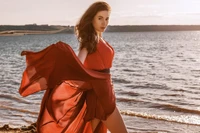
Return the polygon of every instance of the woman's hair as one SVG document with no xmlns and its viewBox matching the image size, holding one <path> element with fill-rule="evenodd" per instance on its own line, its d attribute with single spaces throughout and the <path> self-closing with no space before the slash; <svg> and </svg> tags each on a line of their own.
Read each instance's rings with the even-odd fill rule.
<svg viewBox="0 0 200 133">
<path fill-rule="evenodd" d="M 88 52 L 89 53 L 93 53 L 95 50 L 96 52 L 98 40 L 96 31 L 95 30 L 92 23 L 93 19 L 98 12 L 101 11 L 110 11 L 111 9 L 109 5 L 105 2 L 95 2 L 88 8 L 82 16 L 77 24 L 76 23 L 75 29 L 75 33 L 80 44 L 79 50 L 83 49 L 81 48 L 86 48 Z"/>
</svg>

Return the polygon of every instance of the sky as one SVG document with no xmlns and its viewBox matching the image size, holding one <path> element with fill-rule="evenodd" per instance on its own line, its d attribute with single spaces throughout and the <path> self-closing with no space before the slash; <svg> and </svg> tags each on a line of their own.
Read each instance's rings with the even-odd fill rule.
<svg viewBox="0 0 200 133">
<path fill-rule="evenodd" d="M 104 0 L 111 6 L 112 10 L 110 17 L 109 25 L 171 25 L 169 24 L 178 25 L 187 25 L 200 24 L 200 0 Z M 87 8 L 93 3 L 98 0 L 0 0 L 0 25 L 16 25 L 33 24 L 66 25 L 75 25 L 78 20 Z"/>
</svg>

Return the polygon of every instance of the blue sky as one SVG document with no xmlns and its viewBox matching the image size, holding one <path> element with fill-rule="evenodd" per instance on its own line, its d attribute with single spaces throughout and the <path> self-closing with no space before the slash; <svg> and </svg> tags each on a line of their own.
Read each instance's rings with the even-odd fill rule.
<svg viewBox="0 0 200 133">
<path fill-rule="evenodd" d="M 112 9 L 110 20 L 110 25 L 143 25 L 166 24 L 200 24 L 200 0 L 103 0 L 111 5 Z M 39 24 L 62 25 L 74 25 L 82 14 L 87 9 L 89 5 L 97 0 L 0 0 L 0 25 L 15 25 L 32 24 L 34 23 Z"/>
</svg>

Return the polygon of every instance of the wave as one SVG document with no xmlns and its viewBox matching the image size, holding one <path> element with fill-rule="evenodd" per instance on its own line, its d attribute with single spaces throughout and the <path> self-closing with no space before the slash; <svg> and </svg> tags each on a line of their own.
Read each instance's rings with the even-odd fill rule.
<svg viewBox="0 0 200 133">
<path fill-rule="evenodd" d="M 200 126 L 200 116 L 191 116 L 183 115 L 175 116 L 159 115 L 152 114 L 141 112 L 136 112 L 128 110 L 123 111 L 122 109 L 120 112 L 120 113 L 124 115 L 133 116 L 140 117 L 148 119 L 161 120 L 163 121 L 174 122 L 178 123 L 183 124 L 195 125 Z"/>
<path fill-rule="evenodd" d="M 129 91 L 120 91 L 120 93 L 119 91 L 120 95 L 125 95 L 137 97 L 135 96 L 141 96 L 141 94 L 135 92 Z"/>
<path fill-rule="evenodd" d="M 144 102 L 141 100 L 131 98 L 117 97 L 117 102 Z"/>
<path fill-rule="evenodd" d="M 132 83 L 132 81 L 128 81 L 124 79 L 112 78 L 113 82 L 116 83 L 126 83 L 124 84 Z"/>
<path fill-rule="evenodd" d="M 158 108 L 164 110 L 174 111 L 179 112 L 187 113 L 200 115 L 200 111 L 198 110 L 194 110 L 185 108 L 170 104 L 161 104 L 157 105 L 151 105 L 150 108 Z"/>
<path fill-rule="evenodd" d="M 23 109 L 19 109 L 14 107 L 4 106 L 6 105 L 0 105 L 0 108 L 3 108 L 7 110 L 10 109 L 8 110 L 18 111 L 24 113 L 29 113 L 34 115 L 38 115 L 38 112 L 35 112 Z"/>
<path fill-rule="evenodd" d="M 3 98 L 8 99 L 12 101 L 16 101 L 21 103 L 30 104 L 30 102 L 28 102 L 21 98 L 15 97 L 11 95 L 0 94 L 0 97 Z"/>
<path fill-rule="evenodd" d="M 126 85 L 126 87 L 133 89 L 156 89 L 163 90 L 161 89 L 165 90 L 169 90 L 171 89 L 167 86 L 163 84 L 157 84 L 149 83 L 145 83 L 141 85 L 134 84 L 136 85 L 132 84 Z"/>
<path fill-rule="evenodd" d="M 179 89 L 173 90 L 171 91 L 178 92 L 184 92 L 192 94 L 198 94 L 196 95 L 200 94 L 200 93 L 199 89 L 198 91 L 199 87 L 187 87 L 190 89 L 185 90 L 187 89 Z"/>
</svg>

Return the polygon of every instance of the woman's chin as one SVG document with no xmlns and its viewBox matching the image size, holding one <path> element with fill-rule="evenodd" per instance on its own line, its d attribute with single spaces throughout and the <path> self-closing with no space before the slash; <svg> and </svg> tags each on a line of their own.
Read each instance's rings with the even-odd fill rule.
<svg viewBox="0 0 200 133">
<path fill-rule="evenodd" d="M 96 32 L 101 33 L 105 31 L 107 29 L 100 29 L 96 30 Z"/>
<path fill-rule="evenodd" d="M 100 32 L 103 32 L 107 29 L 101 29 Z"/>
</svg>

